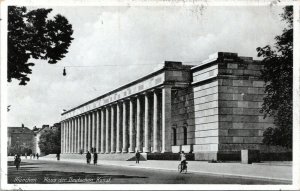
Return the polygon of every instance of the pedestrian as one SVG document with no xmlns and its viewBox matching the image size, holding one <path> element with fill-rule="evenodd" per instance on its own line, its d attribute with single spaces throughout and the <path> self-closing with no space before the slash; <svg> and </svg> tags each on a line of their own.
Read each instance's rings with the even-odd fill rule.
<svg viewBox="0 0 300 191">
<path fill-rule="evenodd" d="M 184 152 L 185 151 L 181 151 L 180 157 L 181 163 L 181 171 L 180 172 L 182 172 L 182 170 L 186 168 L 186 156 Z"/>
<path fill-rule="evenodd" d="M 18 153 L 15 157 L 14 163 L 17 169 L 18 171 L 20 166 L 21 160 L 20 156 Z"/>
<path fill-rule="evenodd" d="M 96 152 L 94 152 L 93 157 L 94 165 L 97 165 L 98 155 Z"/>
<path fill-rule="evenodd" d="M 36 155 L 37 159 L 39 159 L 39 154 L 37 152 Z"/>
<path fill-rule="evenodd" d="M 60 160 L 60 153 L 58 152 L 56 156 L 58 161 Z"/>
<path fill-rule="evenodd" d="M 27 153 L 25 153 L 25 159 L 27 159 Z"/>
<path fill-rule="evenodd" d="M 86 155 L 87 163 L 88 164 L 90 164 L 91 159 L 91 155 L 89 151 L 88 151 Z"/>
<path fill-rule="evenodd" d="M 33 157 L 33 159 L 35 159 L 35 155 L 36 156 L 34 152 Z"/>
<path fill-rule="evenodd" d="M 135 156 L 136 158 L 136 163 L 139 163 L 140 157 L 140 153 L 138 149 Z"/>
<path fill-rule="evenodd" d="M 30 159 L 32 159 L 32 152 L 30 155 Z"/>
</svg>

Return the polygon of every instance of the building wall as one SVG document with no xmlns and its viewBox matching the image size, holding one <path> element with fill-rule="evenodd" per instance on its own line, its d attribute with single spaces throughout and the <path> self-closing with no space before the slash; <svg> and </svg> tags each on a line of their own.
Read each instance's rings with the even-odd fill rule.
<svg viewBox="0 0 300 191">
<path fill-rule="evenodd" d="M 151 147 L 150 152 L 153 152 L 154 139 L 153 132 L 154 114 L 153 95 L 157 93 L 159 101 L 162 100 L 162 87 L 168 87 L 171 92 L 171 126 L 168 121 L 167 128 L 171 128 L 171 135 L 164 139 L 168 144 L 171 139 L 172 151 L 175 153 L 180 151 L 193 152 L 196 160 L 227 159 L 233 156 L 240 156 L 241 149 L 253 149 L 279 151 L 274 147 L 267 147 L 262 145 L 263 133 L 266 128 L 274 126 L 272 117 L 264 119 L 263 115 L 260 111 L 263 101 L 265 87 L 263 81 L 259 79 L 260 71 L 263 67 L 259 61 L 254 61 L 249 57 L 240 57 L 235 53 L 225 53 L 219 52 L 212 55 L 206 60 L 191 68 L 191 66 L 185 66 L 180 63 L 166 62 L 163 70 L 145 77 L 135 82 L 115 90 L 96 99 L 73 109 L 63 114 L 64 120 L 93 108 L 99 108 L 109 102 L 103 101 L 108 99 L 110 103 L 119 99 L 127 100 L 131 96 L 138 96 L 144 98 L 145 94 L 149 95 L 149 140 Z M 158 101 L 158 126 L 158 152 L 160 152 L 162 147 L 162 102 Z M 136 115 L 133 120 L 133 139 L 136 140 Z M 126 118 L 127 128 L 129 123 L 129 107 L 127 106 Z M 136 101 L 133 101 L 133 113 L 136 113 Z M 141 101 L 142 105 L 140 109 L 144 110 L 145 101 Z M 144 138 L 144 128 L 141 129 L 142 141 Z M 128 128 L 126 130 L 127 141 L 129 139 Z M 144 121 L 144 113 L 140 118 Z M 123 95 L 127 90 L 129 94 Z M 142 84 L 144 88 L 138 88 Z M 145 84 L 149 84 L 147 89 Z"/>
<path fill-rule="evenodd" d="M 242 60 L 238 63 L 234 62 L 219 64 L 221 78 L 218 79 L 219 83 L 218 89 L 219 93 L 219 135 L 220 133 L 219 142 L 219 151 L 239 151 L 242 149 L 260 149 L 260 145 L 262 142 L 263 136 L 263 132 L 267 127 L 274 126 L 272 118 L 264 118 L 264 114 L 259 112 L 263 102 L 265 86 L 263 81 L 259 79 L 260 71 L 263 66 L 258 62 L 250 60 Z"/>
<path fill-rule="evenodd" d="M 239 57 L 233 53 L 218 53 L 213 61 L 207 63 L 193 70 L 193 85 L 195 121 L 195 140 L 194 151 L 196 160 L 227 159 L 229 158 L 234 159 L 240 157 L 240 151 L 243 149 L 253 149 L 262 150 L 263 131 L 268 127 L 274 126 L 272 118 L 264 118 L 264 116 L 260 111 L 263 101 L 265 87 L 263 81 L 259 79 L 260 71 L 263 67 L 258 61 L 254 61 L 248 57 Z"/>
<path fill-rule="evenodd" d="M 175 91 L 172 94 L 172 129 L 176 128 L 176 145 L 178 146 L 185 145 L 193 145 L 195 142 L 195 138 L 194 134 L 195 130 L 194 121 L 194 102 L 192 88 L 188 87 L 190 88 L 187 88 Z M 184 129 L 182 128 L 187 128 L 187 137 L 186 144 L 184 144 Z M 172 136 L 171 142 L 174 147 L 174 133 L 175 131 L 172 130 L 171 138 Z"/>
<path fill-rule="evenodd" d="M 13 127 L 9 127 L 8 140 L 9 140 L 8 149 L 8 155 L 21 154 L 23 155 L 31 149 L 33 153 L 34 151 L 35 153 L 35 142 L 34 133 L 30 131 L 32 130 L 26 129 L 28 128 L 22 130 L 22 127 L 16 127 L 18 128 Z M 14 129 L 9 129 L 12 128 Z"/>
</svg>

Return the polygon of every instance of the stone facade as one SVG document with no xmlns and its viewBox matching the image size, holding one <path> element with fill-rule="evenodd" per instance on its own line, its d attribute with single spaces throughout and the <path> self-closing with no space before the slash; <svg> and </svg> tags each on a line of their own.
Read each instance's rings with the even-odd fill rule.
<svg viewBox="0 0 300 191">
<path fill-rule="evenodd" d="M 26 127 L 8 127 L 8 145 L 7 143 L 8 149 L 8 155 L 12 155 L 19 154 L 24 155 L 26 152 L 29 156 L 30 153 L 34 153 L 36 152 L 35 143 L 35 136 L 33 131 Z"/>
<path fill-rule="evenodd" d="M 188 153 L 194 153 L 196 160 L 206 160 L 235 159 L 239 157 L 242 149 L 251 149 L 265 151 L 271 149 L 261 144 L 264 129 L 273 125 L 273 119 L 269 118 L 264 119 L 263 115 L 259 111 L 262 104 L 264 93 L 264 82 L 259 79 L 260 71 L 263 67 L 259 61 L 254 61 L 249 57 L 240 57 L 235 53 L 224 53 L 220 52 L 212 55 L 206 60 L 195 66 L 183 65 L 179 62 L 166 62 L 163 68 L 138 80 L 81 105 L 62 114 L 62 153 L 75 153 L 81 150 L 86 151 L 96 147 L 96 152 L 105 153 L 135 152 L 137 150 L 149 153 L 163 153 L 184 151 Z M 276 147 L 272 151 L 279 151 Z"/>
</svg>

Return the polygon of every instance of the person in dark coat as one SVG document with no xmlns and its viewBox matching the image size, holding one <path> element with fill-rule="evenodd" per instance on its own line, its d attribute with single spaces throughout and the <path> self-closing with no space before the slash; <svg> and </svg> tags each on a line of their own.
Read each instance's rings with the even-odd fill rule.
<svg viewBox="0 0 300 191">
<path fill-rule="evenodd" d="M 60 154 L 59 151 L 56 155 L 58 162 L 60 159 Z"/>
<path fill-rule="evenodd" d="M 37 152 L 36 155 L 37 159 L 39 159 L 39 154 Z"/>
<path fill-rule="evenodd" d="M 86 155 L 87 163 L 88 164 L 90 164 L 91 159 L 91 155 L 89 151 L 88 151 Z"/>
<path fill-rule="evenodd" d="M 37 155 L 33 154 L 33 159 L 35 159 L 35 156 Z"/>
<path fill-rule="evenodd" d="M 135 156 L 136 158 L 136 163 L 139 163 L 140 157 L 140 153 L 141 152 L 137 151 Z"/>
<path fill-rule="evenodd" d="M 93 157 L 94 165 L 97 165 L 98 155 L 96 152 L 94 152 Z"/>
<path fill-rule="evenodd" d="M 21 158 L 19 154 L 18 153 L 15 157 L 14 163 L 17 169 L 18 170 L 20 166 L 21 160 Z"/>
</svg>

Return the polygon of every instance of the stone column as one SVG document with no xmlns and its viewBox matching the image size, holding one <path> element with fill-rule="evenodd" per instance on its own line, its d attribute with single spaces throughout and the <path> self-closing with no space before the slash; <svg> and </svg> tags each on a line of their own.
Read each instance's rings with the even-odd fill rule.
<svg viewBox="0 0 300 191">
<path fill-rule="evenodd" d="M 123 153 L 127 153 L 128 151 L 127 137 L 127 133 L 126 129 L 127 129 L 126 125 L 127 127 L 126 122 L 126 103 L 124 100 L 123 105 L 123 113 L 122 122 L 123 132 L 122 130 L 123 134 L 123 142 L 122 146 L 123 144 L 122 151 Z"/>
<path fill-rule="evenodd" d="M 71 119 L 69 119 L 68 122 L 68 153 L 71 153 Z"/>
<path fill-rule="evenodd" d="M 149 98 L 147 94 L 145 92 L 145 106 L 144 110 L 145 108 L 144 115 L 145 115 L 144 118 L 144 146 L 143 152 L 150 152 L 150 148 L 149 133 Z"/>
<path fill-rule="evenodd" d="M 95 111 L 91 113 L 92 117 L 92 136 L 91 134 L 92 138 L 92 146 L 91 147 L 95 148 L 96 144 L 95 143 L 95 137 L 96 139 L 95 135 L 96 136 L 95 132 L 96 128 L 96 112 L 98 111 Z"/>
<path fill-rule="evenodd" d="M 87 112 L 84 116 L 85 118 L 84 122 L 85 120 L 85 124 L 84 137 L 84 152 L 87 152 L 88 150 L 88 114 Z"/>
<path fill-rule="evenodd" d="M 111 129 L 111 144 L 110 142 L 111 149 L 111 153 L 115 153 L 116 149 L 115 151 L 115 121 L 114 123 L 115 114 L 114 116 L 115 112 L 114 105 L 112 105 L 111 108 L 111 119 L 110 123 L 111 121 L 111 127 L 110 125 Z"/>
<path fill-rule="evenodd" d="M 88 113 L 88 151 L 90 151 L 91 147 L 91 133 L 92 119 L 92 114 L 90 113 Z"/>
<path fill-rule="evenodd" d="M 170 128 L 172 124 L 171 107 L 171 87 L 167 87 L 167 86 L 162 89 L 162 152 L 172 152 L 171 145 L 171 128 Z"/>
<path fill-rule="evenodd" d="M 101 154 L 104 154 L 105 152 L 105 110 L 104 106 L 101 110 Z"/>
<path fill-rule="evenodd" d="M 117 130 L 116 135 L 116 153 L 120 153 L 121 151 L 121 136 L 122 138 L 121 131 L 121 125 L 120 121 L 121 123 L 120 116 L 121 118 L 120 113 L 120 107 L 121 107 L 119 103 L 117 103 L 117 104 L 116 108 L 117 106 L 116 121 L 116 132 Z"/>
<path fill-rule="evenodd" d="M 100 112 L 98 109 L 96 112 L 96 152 L 99 153 L 99 141 L 100 141 L 99 137 L 100 133 L 99 134 L 100 128 Z"/>
<path fill-rule="evenodd" d="M 68 119 L 68 153 L 71 153 L 71 119 Z"/>
<path fill-rule="evenodd" d="M 80 145 L 80 149 L 84 149 L 84 116 L 83 115 L 79 117 L 82 119 L 80 120 L 81 124 L 80 127 L 81 125 L 81 133 L 80 136 L 81 134 L 80 140 L 81 138 Z"/>
<path fill-rule="evenodd" d="M 153 97 L 153 151 L 151 152 L 155 153 L 158 152 L 158 93 L 155 91 L 154 90 Z"/>
<path fill-rule="evenodd" d="M 129 101 L 129 152 L 132 153 L 134 152 L 134 115 L 133 106 L 133 102 L 132 97 Z"/>
<path fill-rule="evenodd" d="M 141 142 L 141 123 L 142 125 L 141 120 L 141 106 L 140 97 L 137 97 L 136 101 L 137 111 L 136 127 L 136 150 L 140 152 L 142 151 Z"/>
<path fill-rule="evenodd" d="M 73 153 L 74 151 L 74 120 L 75 119 L 71 118 L 71 146 L 70 153 Z"/>
<path fill-rule="evenodd" d="M 109 112 L 110 108 L 111 107 L 107 107 L 106 112 L 106 136 L 105 134 L 106 138 L 106 144 L 105 142 L 106 146 L 106 152 L 104 153 L 107 153 L 105 154 L 110 153 L 110 123 L 111 125 L 110 120 L 110 115 L 109 117 L 110 110 Z"/>
<path fill-rule="evenodd" d="M 61 131 L 60 135 L 61 139 L 61 153 L 63 153 L 63 130 L 64 128 L 63 127 L 64 123 L 62 122 L 60 122 L 61 126 L 60 127 Z"/>
<path fill-rule="evenodd" d="M 74 120 L 75 125 L 74 138 L 74 153 L 77 153 L 77 149 L 78 135 L 78 120 L 77 119 L 79 118 L 75 117 Z"/>
<path fill-rule="evenodd" d="M 64 147 L 64 153 L 67 153 L 67 149 L 68 141 L 67 143 L 68 139 L 67 141 L 68 133 L 68 122 L 66 119 L 65 124 L 65 129 L 64 140 L 65 138 Z"/>
<path fill-rule="evenodd" d="M 78 116 L 77 119 L 77 147 L 76 145 L 77 149 L 76 152 L 79 153 L 80 149 L 80 127 L 81 129 L 80 122 L 80 116 Z"/>
<path fill-rule="evenodd" d="M 77 152 L 76 151 L 76 130 L 77 126 L 76 122 L 76 118 L 74 116 L 73 123 L 74 123 L 73 126 L 73 153 Z"/>
<path fill-rule="evenodd" d="M 70 122 L 68 118 L 67 123 L 67 135 L 66 150 L 68 154 L 70 151 Z"/>
<path fill-rule="evenodd" d="M 80 136 L 80 132 L 81 134 L 80 128 L 81 130 L 80 119 L 82 117 L 78 116 L 77 119 L 78 128 L 77 131 L 78 129 L 77 138 L 77 153 L 81 152 L 80 151 L 80 139 L 81 141 Z"/>
</svg>

